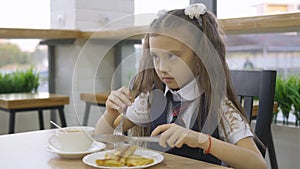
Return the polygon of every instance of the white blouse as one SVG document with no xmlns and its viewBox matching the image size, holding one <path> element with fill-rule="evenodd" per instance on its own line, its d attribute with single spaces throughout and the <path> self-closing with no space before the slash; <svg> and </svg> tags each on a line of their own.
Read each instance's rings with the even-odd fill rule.
<svg viewBox="0 0 300 169">
<path fill-rule="evenodd" d="M 221 104 L 220 124 L 218 126 L 219 137 L 223 140 L 232 144 L 234 144 L 240 140 L 247 137 L 253 137 L 253 133 L 250 129 L 249 124 L 243 120 L 243 119 L 240 115 L 238 110 L 229 99 L 225 98 Z M 178 100 L 182 99 L 184 100 L 193 101 L 185 111 L 181 113 L 184 123 L 185 127 L 189 128 L 193 125 L 191 121 L 193 117 L 194 113 L 198 113 L 196 109 L 199 103 L 198 97 L 199 97 L 201 92 L 198 92 L 198 88 L 195 81 L 193 81 L 185 87 L 177 91 L 172 91 L 166 87 L 165 95 L 169 90 L 173 95 L 173 99 Z M 149 93 L 145 94 L 143 93 L 135 99 L 132 105 L 127 108 L 126 115 L 127 118 L 137 125 L 141 126 L 146 127 L 150 120 L 149 114 L 150 108 L 149 97 Z M 170 123 L 172 116 L 171 107 L 169 106 L 170 112 L 167 117 L 167 121 Z"/>
</svg>

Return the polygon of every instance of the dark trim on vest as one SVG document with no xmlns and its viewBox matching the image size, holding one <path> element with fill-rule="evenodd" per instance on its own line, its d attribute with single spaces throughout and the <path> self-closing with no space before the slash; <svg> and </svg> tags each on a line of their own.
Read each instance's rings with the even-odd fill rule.
<svg viewBox="0 0 300 169">
<path fill-rule="evenodd" d="M 167 122 L 167 118 L 168 110 L 170 102 L 170 98 L 164 96 L 164 92 L 155 92 L 153 95 L 151 103 L 150 116 L 152 122 L 150 124 L 150 132 L 151 132 L 158 126 L 162 124 L 166 124 Z M 165 148 L 161 147 L 158 143 L 149 143 L 149 147 L 156 150 L 169 153 L 178 155 L 194 159 L 204 161 L 215 164 L 221 165 L 221 161 L 215 157 L 209 154 L 204 154 L 202 149 L 198 148 L 193 148 L 189 147 L 186 145 L 184 145 L 180 148 L 173 148 L 169 147 Z M 199 126 L 199 119 L 197 114 L 197 119 L 191 129 L 195 131 L 200 131 Z M 219 138 L 218 129 L 217 127 L 216 129 L 212 135 L 212 137 L 217 138 Z M 205 96 L 204 93 L 201 97 L 201 105 L 205 105 Z M 205 115 L 206 109 L 205 111 L 205 106 L 201 106 L 201 113 Z M 161 111 L 157 111 L 157 107 L 162 107 L 165 109 Z M 164 97 L 166 101 L 162 101 L 162 97 Z"/>
</svg>

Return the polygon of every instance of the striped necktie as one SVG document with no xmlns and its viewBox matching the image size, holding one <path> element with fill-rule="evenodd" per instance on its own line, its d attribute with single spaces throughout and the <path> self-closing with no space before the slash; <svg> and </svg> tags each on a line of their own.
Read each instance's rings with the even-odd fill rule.
<svg viewBox="0 0 300 169">
<path fill-rule="evenodd" d="M 191 102 L 185 101 L 186 102 L 178 101 L 173 101 L 173 99 L 171 100 L 172 102 L 172 117 L 173 115 L 171 122 L 172 123 L 176 122 L 177 119 L 180 113 L 184 112 L 188 107 L 190 103 Z"/>
</svg>

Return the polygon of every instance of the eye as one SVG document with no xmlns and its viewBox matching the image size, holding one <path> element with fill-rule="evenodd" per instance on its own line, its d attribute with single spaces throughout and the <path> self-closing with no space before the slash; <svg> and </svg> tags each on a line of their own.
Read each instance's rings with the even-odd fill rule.
<svg viewBox="0 0 300 169">
<path fill-rule="evenodd" d="M 158 60 L 159 58 L 156 54 L 150 53 L 150 55 L 153 59 L 154 60 Z"/>
<path fill-rule="evenodd" d="M 157 58 L 157 55 L 153 54 L 150 54 L 151 57 L 156 58 Z"/>
<path fill-rule="evenodd" d="M 175 59 L 178 57 L 178 56 L 172 53 L 169 53 L 168 55 L 168 59 L 172 59 L 170 60 Z"/>
</svg>

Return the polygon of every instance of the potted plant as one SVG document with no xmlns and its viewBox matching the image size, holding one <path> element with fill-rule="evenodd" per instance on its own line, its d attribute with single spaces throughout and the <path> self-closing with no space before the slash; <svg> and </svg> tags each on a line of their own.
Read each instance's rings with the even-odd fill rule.
<svg viewBox="0 0 300 169">
<path fill-rule="evenodd" d="M 278 101 L 278 106 L 279 108 L 282 112 L 284 118 L 283 119 L 283 124 L 288 124 L 289 113 L 290 113 L 292 106 L 292 102 L 290 97 L 286 97 L 291 93 L 289 85 L 285 79 L 283 77 L 279 76 L 276 78 L 276 82 L 275 97 L 274 99 L 277 103 Z M 275 116 L 275 120 L 277 117 L 277 113 Z"/>
<path fill-rule="evenodd" d="M 299 122 L 300 118 L 300 81 L 299 77 L 295 76 L 289 76 L 289 77 L 285 79 L 280 76 L 278 76 L 276 80 L 276 85 L 275 96 L 274 100 L 278 102 L 279 109 L 281 110 L 284 117 L 283 122 L 283 124 L 288 124 L 288 120 L 290 113 L 294 114 L 296 118 L 295 125 L 297 126 Z M 276 113 L 275 120 L 277 116 L 277 114 Z"/>
<path fill-rule="evenodd" d="M 292 101 L 293 113 L 294 114 L 296 118 L 295 121 L 295 125 L 298 126 L 300 118 L 300 79 L 295 76 L 291 76 L 288 80 L 289 85 L 287 86 L 291 89 L 289 89 L 291 92 L 289 96 L 288 96 L 291 100 Z"/>
<path fill-rule="evenodd" d="M 19 70 L 15 72 L 7 74 L 0 74 L 0 93 L 26 93 L 37 92 L 37 91 L 39 84 L 39 74 L 35 72 L 33 68 L 31 68 L 25 71 L 19 71 Z"/>
</svg>

